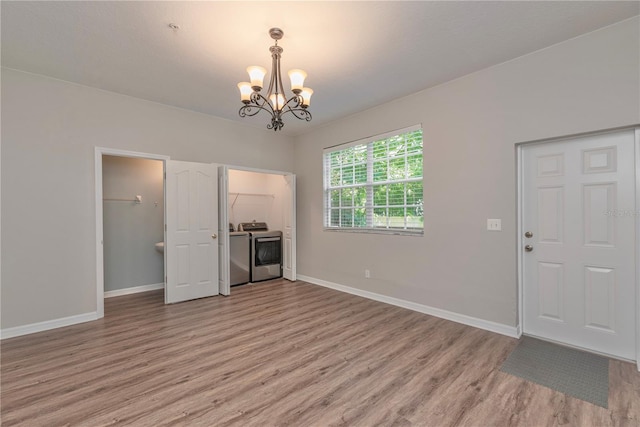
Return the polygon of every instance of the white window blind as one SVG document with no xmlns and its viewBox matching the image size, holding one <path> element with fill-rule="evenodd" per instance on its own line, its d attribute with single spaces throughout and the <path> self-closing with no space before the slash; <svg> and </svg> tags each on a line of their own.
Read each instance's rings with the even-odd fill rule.
<svg viewBox="0 0 640 427">
<path fill-rule="evenodd" d="M 412 234 L 423 234 L 423 143 L 422 130 L 419 125 L 409 128 L 325 149 L 324 154 L 324 219 L 325 229 L 334 230 L 388 232 Z"/>
</svg>

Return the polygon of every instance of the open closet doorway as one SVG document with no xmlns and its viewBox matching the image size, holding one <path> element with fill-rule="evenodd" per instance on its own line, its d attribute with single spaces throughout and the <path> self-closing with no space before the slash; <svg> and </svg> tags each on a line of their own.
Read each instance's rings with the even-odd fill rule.
<svg viewBox="0 0 640 427">
<path fill-rule="evenodd" d="M 218 177 L 219 189 L 220 279 L 220 294 L 229 295 L 231 286 L 242 285 L 248 283 L 254 284 L 276 278 L 282 277 L 292 281 L 296 280 L 295 177 L 293 173 L 232 166 L 220 166 Z M 243 231 L 249 231 L 248 236 L 241 236 Z"/>
<path fill-rule="evenodd" d="M 97 257 L 97 305 L 99 317 L 104 316 L 104 298 L 165 288 L 165 259 L 164 252 L 165 230 L 165 163 L 168 157 L 101 148 L 96 148 L 96 221 Z"/>
</svg>

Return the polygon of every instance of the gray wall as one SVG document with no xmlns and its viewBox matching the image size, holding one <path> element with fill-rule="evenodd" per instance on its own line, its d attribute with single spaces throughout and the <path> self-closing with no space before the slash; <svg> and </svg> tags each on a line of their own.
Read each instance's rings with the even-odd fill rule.
<svg viewBox="0 0 640 427">
<path fill-rule="evenodd" d="M 163 254 L 155 250 L 155 244 L 164 241 L 164 207 L 163 162 L 158 160 L 109 156 L 105 155 L 102 160 L 103 185 L 104 267 L 104 290 L 108 291 L 161 283 L 164 283 L 164 259 Z M 137 194 L 142 196 L 142 204 L 123 200 L 133 200 Z"/>
<path fill-rule="evenodd" d="M 297 212 L 298 236 L 298 274 L 402 299 L 510 326 L 516 326 L 517 306 L 516 261 L 516 176 L 515 143 L 640 123 L 639 19 L 635 18 L 386 104 L 309 132 L 296 139 L 294 168 L 298 178 Z M 421 123 L 424 127 L 425 237 L 394 236 L 323 231 L 322 148 Z M 486 218 L 502 218 L 503 232 L 486 232 Z M 364 268 L 371 269 L 371 279 L 364 279 Z"/>
<path fill-rule="evenodd" d="M 205 115 L 36 75 L 3 68 L 1 94 L 2 128 L 2 189 L 2 272 L 1 324 L 4 329 L 96 311 L 96 265 L 94 152 L 95 146 L 166 155 L 176 160 L 222 163 L 277 170 L 291 170 L 293 166 L 293 144 L 291 139 L 273 132 Z"/>
<path fill-rule="evenodd" d="M 240 195 L 234 194 L 229 194 L 229 220 L 237 228 L 238 223 L 251 221 L 266 222 L 270 230 L 283 230 L 284 218 L 284 206 L 288 190 L 284 177 L 280 175 L 229 169 L 229 193 L 245 193 Z M 251 193 L 271 196 L 265 196 L 247 195 Z"/>
</svg>

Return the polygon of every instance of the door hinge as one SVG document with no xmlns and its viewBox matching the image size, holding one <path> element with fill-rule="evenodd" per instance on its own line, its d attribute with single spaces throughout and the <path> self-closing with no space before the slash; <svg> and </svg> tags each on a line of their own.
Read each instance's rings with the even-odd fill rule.
<svg viewBox="0 0 640 427">
<path fill-rule="evenodd" d="M 164 227 L 165 233 L 167 230 L 167 224 L 165 224 Z"/>
</svg>

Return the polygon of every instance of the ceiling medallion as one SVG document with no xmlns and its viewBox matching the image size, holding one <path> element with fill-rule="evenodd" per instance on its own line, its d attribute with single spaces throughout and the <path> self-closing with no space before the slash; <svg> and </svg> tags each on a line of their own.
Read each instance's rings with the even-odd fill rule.
<svg viewBox="0 0 640 427">
<path fill-rule="evenodd" d="M 251 82 L 242 82 L 237 84 L 241 95 L 241 100 L 244 104 L 238 112 L 241 117 L 253 116 L 264 110 L 271 115 L 271 121 L 266 128 L 277 131 L 283 128 L 284 124 L 282 116 L 289 112 L 299 120 L 311 121 L 312 117 L 307 108 L 310 103 L 310 98 L 313 93 L 313 89 L 302 87 L 307 74 L 303 70 L 293 69 L 288 72 L 290 78 L 293 95 L 287 100 L 282 82 L 280 66 L 280 60 L 283 49 L 278 45 L 278 41 L 283 37 L 283 31 L 278 28 L 270 28 L 269 33 L 271 38 L 275 40 L 275 45 L 270 47 L 272 58 L 272 68 L 269 85 L 265 97 L 260 92 L 263 87 L 263 80 L 266 74 L 266 69 L 259 66 L 249 66 L 247 69 Z"/>
</svg>

